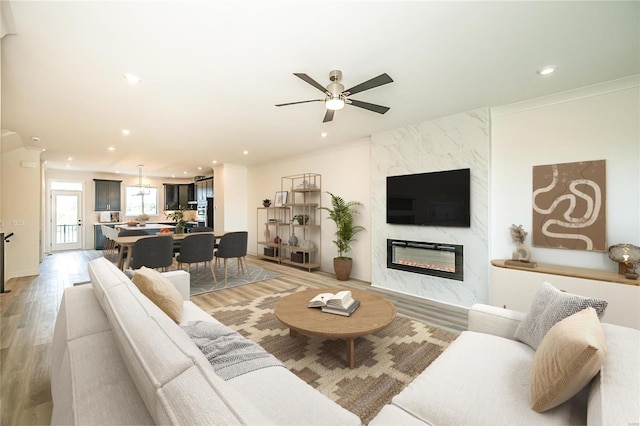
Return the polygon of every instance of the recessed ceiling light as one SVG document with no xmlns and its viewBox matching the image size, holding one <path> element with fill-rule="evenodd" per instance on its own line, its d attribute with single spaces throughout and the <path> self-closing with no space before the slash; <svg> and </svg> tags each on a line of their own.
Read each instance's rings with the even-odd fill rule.
<svg viewBox="0 0 640 426">
<path fill-rule="evenodd" d="M 117 170 L 114 172 L 117 174 L 121 173 Z"/>
<path fill-rule="evenodd" d="M 183 174 L 186 175 L 187 175 L 187 171 L 184 171 Z"/>
<path fill-rule="evenodd" d="M 126 73 L 122 75 L 124 79 L 131 84 L 135 85 L 141 82 L 141 78 L 138 76 L 134 74 L 128 73 Z"/>
<path fill-rule="evenodd" d="M 557 67 L 556 65 L 547 65 L 549 66 L 545 66 L 537 70 L 536 73 L 543 76 L 548 75 L 553 73 Z"/>
<path fill-rule="evenodd" d="M 41 151 L 41 152 L 45 152 L 46 150 L 46 148 L 42 148 Z"/>
<path fill-rule="evenodd" d="M 326 138 L 328 134 L 325 132 L 323 132 L 319 135 L 323 138 Z"/>
<path fill-rule="evenodd" d="M 212 160 L 212 164 L 217 164 L 218 163 L 217 160 Z"/>
<path fill-rule="evenodd" d="M 122 129 L 122 131 L 121 131 L 123 135 L 127 136 L 130 135 L 130 130 L 126 129 Z"/>
<path fill-rule="evenodd" d="M 67 161 L 71 161 L 74 159 L 71 157 L 67 157 L 66 159 Z"/>
<path fill-rule="evenodd" d="M 109 149 L 107 150 L 111 151 L 115 151 L 115 147 L 111 146 L 107 148 Z"/>
<path fill-rule="evenodd" d="M 71 166 L 68 164 L 66 164 L 66 168 L 70 168 Z"/>
<path fill-rule="evenodd" d="M 36 136 L 35 136 L 31 138 L 33 142 L 37 142 L 36 143 L 40 142 L 40 138 Z"/>
<path fill-rule="evenodd" d="M 200 166 L 198 166 L 198 170 L 202 170 L 202 167 Z"/>
<path fill-rule="evenodd" d="M 248 155 L 249 152 L 246 150 L 244 150 L 243 153 L 243 155 Z"/>
<path fill-rule="evenodd" d="M 175 178 L 175 175 L 171 175 L 172 178 Z"/>
</svg>

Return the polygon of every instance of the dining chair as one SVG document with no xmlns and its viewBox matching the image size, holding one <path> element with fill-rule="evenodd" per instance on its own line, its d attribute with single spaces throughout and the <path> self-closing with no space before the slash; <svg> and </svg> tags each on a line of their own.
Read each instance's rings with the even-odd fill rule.
<svg viewBox="0 0 640 426">
<path fill-rule="evenodd" d="M 117 235 L 119 237 L 134 236 L 138 236 L 149 235 L 147 231 L 143 230 L 120 230 Z M 126 257 L 127 253 L 127 249 L 125 246 L 124 251 L 122 257 Z"/>
<path fill-rule="evenodd" d="M 146 238 L 142 238 L 135 242 L 132 249 L 132 257 L 130 265 L 132 269 L 138 269 L 144 266 L 150 268 L 165 268 L 172 265 L 173 261 L 173 237 L 170 235 L 150 236 Z"/>
<path fill-rule="evenodd" d="M 190 233 L 211 232 L 213 232 L 213 229 L 210 227 L 194 227 L 196 228 L 191 228 Z"/>
<path fill-rule="evenodd" d="M 245 272 L 250 276 L 246 261 L 248 235 L 248 231 L 238 231 L 224 234 L 220 240 L 218 248 L 214 253 L 216 260 L 216 267 L 220 259 L 224 259 L 225 285 L 227 281 L 228 271 L 228 258 L 236 258 L 238 266 L 238 273 Z"/>
<path fill-rule="evenodd" d="M 210 268 L 215 282 L 217 285 L 217 280 L 212 262 L 213 258 L 215 240 L 215 236 L 211 234 L 196 233 L 185 236 L 181 243 L 179 253 L 176 259 L 180 268 L 183 263 L 188 264 L 187 268 L 190 269 L 192 263 L 196 263 L 196 271 L 199 262 L 210 263 Z"/>
<path fill-rule="evenodd" d="M 117 236 L 117 231 L 110 227 L 105 225 L 101 225 L 101 231 L 105 241 L 103 247 L 103 256 L 110 260 L 115 250 L 115 242 L 113 239 L 113 234 L 109 231 L 115 231 Z"/>
</svg>

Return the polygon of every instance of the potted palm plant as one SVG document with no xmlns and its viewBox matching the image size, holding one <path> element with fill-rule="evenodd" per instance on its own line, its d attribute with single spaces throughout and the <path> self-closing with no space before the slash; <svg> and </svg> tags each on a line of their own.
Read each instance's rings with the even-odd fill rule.
<svg viewBox="0 0 640 426">
<path fill-rule="evenodd" d="M 365 230 L 364 226 L 354 225 L 354 215 L 360 212 L 354 208 L 363 204 L 356 201 L 347 202 L 341 197 L 328 192 L 331 198 L 332 208 L 322 207 L 318 208 L 328 212 L 328 218 L 334 221 L 337 227 L 336 238 L 333 242 L 338 247 L 338 256 L 334 258 L 334 270 L 338 280 L 345 281 L 349 279 L 352 268 L 352 259 L 346 255 L 351 249 L 350 243 L 355 240 L 354 237 L 358 232 Z"/>
</svg>

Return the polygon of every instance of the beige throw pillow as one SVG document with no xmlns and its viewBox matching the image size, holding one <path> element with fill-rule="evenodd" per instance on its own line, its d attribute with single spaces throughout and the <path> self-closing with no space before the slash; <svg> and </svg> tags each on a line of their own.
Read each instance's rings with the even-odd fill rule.
<svg viewBox="0 0 640 426">
<path fill-rule="evenodd" d="M 581 390 L 600 370 L 604 362 L 606 351 L 604 334 L 596 312 L 593 308 L 589 307 L 558 322 L 549 330 L 536 351 L 532 365 L 530 380 L 530 396 L 532 409 L 538 412 L 546 411 L 568 400 Z"/>
<path fill-rule="evenodd" d="M 170 281 L 157 271 L 143 266 L 143 267 L 136 271 L 135 275 L 133 276 L 132 281 L 144 295 L 148 298 L 178 324 L 181 319 L 183 305 L 183 301 L 182 297 L 178 291 Z"/>
</svg>

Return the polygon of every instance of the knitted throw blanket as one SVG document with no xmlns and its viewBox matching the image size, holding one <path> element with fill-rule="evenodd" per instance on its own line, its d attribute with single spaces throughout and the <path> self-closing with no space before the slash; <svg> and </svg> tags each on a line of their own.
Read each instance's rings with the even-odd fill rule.
<svg viewBox="0 0 640 426">
<path fill-rule="evenodd" d="M 276 366 L 285 367 L 279 360 L 267 352 L 263 348 L 222 324 L 205 321 L 195 321 L 187 324 L 182 327 L 209 361 L 217 375 L 226 380 L 263 368 Z"/>
</svg>

